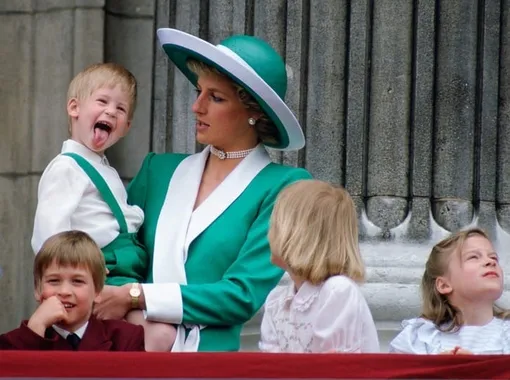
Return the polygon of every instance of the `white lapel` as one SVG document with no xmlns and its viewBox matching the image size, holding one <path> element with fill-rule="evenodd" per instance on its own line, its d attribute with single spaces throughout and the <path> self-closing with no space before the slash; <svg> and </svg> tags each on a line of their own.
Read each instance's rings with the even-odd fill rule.
<svg viewBox="0 0 510 380">
<path fill-rule="evenodd" d="M 153 279 L 154 283 L 176 282 L 180 284 L 186 284 L 186 276 L 184 268 L 184 263 L 186 259 L 184 249 L 189 222 L 192 214 L 205 164 L 209 153 L 209 148 L 200 153 L 192 155 L 184 159 L 177 167 L 170 181 L 165 200 L 161 209 L 156 228 L 153 258 Z"/>
<path fill-rule="evenodd" d="M 239 163 L 236 167 L 208 197 L 204 201 L 192 214 L 186 239 L 185 248 L 185 255 L 187 255 L 188 248 L 192 241 L 221 215 L 244 191 L 257 174 L 269 164 L 271 160 L 263 145 L 259 144 L 250 154 Z"/>
<path fill-rule="evenodd" d="M 176 282 L 185 285 L 187 281 L 184 267 L 187 257 L 187 251 L 191 242 L 208 226 L 242 193 L 257 174 L 271 162 L 270 158 L 263 146 L 259 145 L 254 151 L 247 156 L 207 198 L 193 213 L 193 210 L 205 165 L 210 150 L 207 146 L 201 153 L 187 157 L 177 167 L 170 181 L 168 190 L 157 222 L 153 260 L 153 277 L 154 283 Z M 173 352 L 188 351 L 197 352 L 200 341 L 200 330 L 206 326 L 186 326 L 192 330 L 186 339 L 184 326 L 180 325 L 177 329 L 177 337 L 172 349 Z"/>
</svg>

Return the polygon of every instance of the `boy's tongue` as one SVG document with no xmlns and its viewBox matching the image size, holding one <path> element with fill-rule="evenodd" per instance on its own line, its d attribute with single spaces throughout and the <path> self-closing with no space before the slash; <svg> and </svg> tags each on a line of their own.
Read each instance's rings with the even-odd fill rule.
<svg viewBox="0 0 510 380">
<path fill-rule="evenodd" d="M 93 141 L 94 145 L 99 146 L 97 147 L 103 146 L 106 141 L 109 135 L 110 134 L 106 131 L 102 129 L 98 128 L 94 128 L 94 132 Z"/>
</svg>

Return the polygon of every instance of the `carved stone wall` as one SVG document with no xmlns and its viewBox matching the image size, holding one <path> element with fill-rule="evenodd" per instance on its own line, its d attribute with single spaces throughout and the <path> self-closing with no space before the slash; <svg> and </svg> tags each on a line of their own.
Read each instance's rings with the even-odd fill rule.
<svg viewBox="0 0 510 380">
<path fill-rule="evenodd" d="M 156 27 L 176 27 L 216 43 L 234 33 L 249 33 L 265 38 L 285 57 L 289 75 L 288 103 L 298 116 L 306 133 L 307 147 L 296 153 L 271 153 L 275 161 L 308 168 L 315 177 L 345 186 L 355 199 L 359 211 L 363 254 L 369 274 L 364 290 L 382 334 L 393 334 L 401 319 L 416 315 L 419 309 L 418 285 L 431 244 L 447 233 L 474 223 L 486 228 L 498 243 L 506 270 L 510 227 L 510 0 L 320 0 L 35 0 L 4 0 L 0 5 L 0 138 L 0 304 L 0 332 L 12 328 L 33 310 L 30 239 L 38 179 L 44 167 L 60 149 L 61 143 L 67 136 L 65 101 L 67 86 L 73 75 L 94 61 L 116 61 L 125 65 L 139 78 L 140 95 L 132 132 L 107 155 L 126 181 L 133 177 L 147 151 L 195 152 L 201 148 L 194 141 L 191 107 L 194 97 L 190 84 L 168 62 L 154 37 Z M 257 317 L 245 331 L 257 333 Z"/>
</svg>

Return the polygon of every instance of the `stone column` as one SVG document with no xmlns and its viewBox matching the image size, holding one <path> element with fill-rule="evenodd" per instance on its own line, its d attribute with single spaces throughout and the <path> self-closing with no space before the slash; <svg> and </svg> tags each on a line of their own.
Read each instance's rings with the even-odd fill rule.
<svg viewBox="0 0 510 380">
<path fill-rule="evenodd" d="M 138 94 L 137 105 L 129 134 L 107 152 L 108 158 L 124 180 L 129 180 L 137 173 L 146 154 L 151 150 L 152 124 L 151 116 L 152 110 L 154 58 L 154 34 L 155 0 L 140 1 L 136 0 L 106 0 L 105 33 L 105 61 L 118 63 L 123 65 L 136 76 L 138 87 Z"/>
<path fill-rule="evenodd" d="M 42 171 L 50 160 L 59 152 L 62 142 L 68 135 L 67 117 L 65 109 L 68 84 L 72 77 L 86 65 L 103 60 L 104 0 L 59 0 L 47 1 L 5 0 L 0 3 L 0 93 L 0 128 L 3 136 L 0 140 L 0 247 L 0 303 L 2 307 L 0 314 L 0 332 L 16 327 L 22 318 L 30 316 L 34 308 L 32 268 L 34 254 L 30 245 L 38 182 Z"/>
</svg>

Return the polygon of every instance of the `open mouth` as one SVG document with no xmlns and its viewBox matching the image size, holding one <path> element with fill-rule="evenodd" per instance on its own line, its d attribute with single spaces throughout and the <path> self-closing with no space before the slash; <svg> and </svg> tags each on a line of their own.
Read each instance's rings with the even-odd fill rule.
<svg viewBox="0 0 510 380">
<path fill-rule="evenodd" d="M 104 122 L 100 121 L 102 122 L 97 122 L 94 126 L 95 131 L 97 129 L 103 130 L 109 134 L 111 132 L 112 128 L 112 126 L 106 122 Z"/>
<path fill-rule="evenodd" d="M 66 309 L 67 310 L 71 309 L 75 307 L 75 305 L 68 303 L 63 303 L 63 304 Z"/>
<path fill-rule="evenodd" d="M 105 143 L 109 136 L 112 130 L 112 126 L 110 123 L 103 121 L 98 121 L 94 126 L 94 135 L 93 140 L 95 145 L 97 146 L 101 146 Z"/>
</svg>

